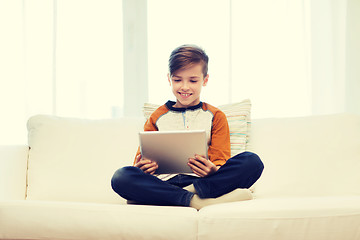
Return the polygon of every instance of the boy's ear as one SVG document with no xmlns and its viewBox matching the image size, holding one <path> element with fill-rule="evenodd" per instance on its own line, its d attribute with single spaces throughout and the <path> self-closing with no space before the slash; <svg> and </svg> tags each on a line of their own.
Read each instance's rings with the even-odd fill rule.
<svg viewBox="0 0 360 240">
<path fill-rule="evenodd" d="M 169 72 L 167 75 L 168 81 L 171 87 L 171 80 Z"/>
<path fill-rule="evenodd" d="M 204 79 L 203 84 L 203 86 L 206 86 L 208 82 L 209 74 L 207 74 Z"/>
</svg>

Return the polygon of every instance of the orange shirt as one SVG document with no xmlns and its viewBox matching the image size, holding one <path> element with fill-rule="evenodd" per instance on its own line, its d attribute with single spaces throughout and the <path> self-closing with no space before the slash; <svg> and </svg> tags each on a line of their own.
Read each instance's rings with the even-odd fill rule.
<svg viewBox="0 0 360 240">
<path fill-rule="evenodd" d="M 176 102 L 168 101 L 167 103 L 161 106 L 151 114 L 151 115 L 144 125 L 144 131 L 159 131 L 182 130 L 204 130 L 207 132 L 208 142 L 208 159 L 218 166 L 222 166 L 230 156 L 230 137 L 229 128 L 226 116 L 221 110 L 209 104 L 201 102 L 197 105 L 189 108 L 174 108 L 173 106 Z M 140 154 L 140 148 L 138 148 L 136 155 Z"/>
</svg>

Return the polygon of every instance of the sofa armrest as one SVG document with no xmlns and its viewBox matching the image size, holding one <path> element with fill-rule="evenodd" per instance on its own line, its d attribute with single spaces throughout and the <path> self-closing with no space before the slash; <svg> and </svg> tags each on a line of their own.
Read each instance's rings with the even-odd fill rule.
<svg viewBox="0 0 360 240">
<path fill-rule="evenodd" d="M 2 144 L 0 147 L 0 200 L 24 200 L 26 192 L 26 182 L 27 162 L 29 147 L 24 145 L 11 145 L 7 146 Z"/>
</svg>

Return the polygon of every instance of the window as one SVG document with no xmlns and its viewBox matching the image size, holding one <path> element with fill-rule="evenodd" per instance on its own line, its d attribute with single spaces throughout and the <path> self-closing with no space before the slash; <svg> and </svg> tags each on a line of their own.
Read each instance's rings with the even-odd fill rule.
<svg viewBox="0 0 360 240">
<path fill-rule="evenodd" d="M 0 144 L 26 144 L 26 120 L 34 114 L 51 114 L 68 117 L 89 118 L 107 118 L 140 114 L 140 109 L 144 101 L 162 104 L 169 99 L 174 99 L 167 78 L 168 57 L 173 49 L 185 43 L 197 44 L 205 49 L 209 56 L 209 82 L 202 92 L 202 100 L 217 106 L 250 98 L 253 104 L 252 118 L 273 117 L 288 117 L 349 111 L 358 113 L 358 61 L 357 20 L 358 13 L 355 1 L 266 0 L 247 1 L 243 0 L 137 0 L 55 0 L 51 1 L 35 0 L 2 0 L 0 4 L 0 25 L 2 33 L 0 48 L 0 108 L 2 112 L 0 126 Z M 124 69 L 124 55 L 126 60 Z"/>
<path fill-rule="evenodd" d="M 308 66 L 308 43 L 306 39 L 306 28 L 303 4 L 302 0 L 285 1 L 281 0 L 259 0 L 255 1 L 232 1 L 232 88 L 232 101 L 238 101 L 244 98 L 250 98 L 253 104 L 252 117 L 286 117 L 306 115 L 311 115 L 311 83 Z"/>
<path fill-rule="evenodd" d="M 36 114 L 52 114 L 68 117 L 91 118 L 108 118 L 121 116 L 123 107 L 123 60 L 122 1 L 114 0 L 67 0 L 55 1 L 31 0 L 27 1 L 15 0 L 0 1 L 0 23 L 3 36 L 0 47 L 0 61 L 2 68 L 0 72 L 0 99 L 1 105 L 0 144 L 26 144 L 26 122 L 29 117 Z"/>
<path fill-rule="evenodd" d="M 24 36 L 23 25 L 23 15 L 22 0 L 13 0 L 11 1 L 0 1 L 0 27 L 1 31 L 0 50 L 0 64 L 1 68 L 0 73 L 0 108 L 1 114 L 0 123 L 0 144 L 13 144 L 26 141 L 26 104 L 26 94 L 24 81 L 25 77 L 24 72 L 24 44 L 23 40 Z"/>
<path fill-rule="evenodd" d="M 210 102 L 213 104 L 223 104 L 229 101 L 227 93 L 229 90 L 229 11 L 229 1 L 219 1 L 199 0 L 195 1 L 187 0 L 180 1 L 174 0 L 152 0 L 148 2 L 148 50 L 149 82 L 149 101 L 156 103 L 161 104 L 170 99 L 174 99 L 169 87 L 167 78 L 168 68 L 168 59 L 171 52 L 174 48 L 187 43 L 196 44 L 205 49 L 209 57 L 209 81 L 202 93 L 202 100 Z"/>
<path fill-rule="evenodd" d="M 311 113 L 311 86 L 308 71 L 308 51 L 306 39 L 306 27 L 302 0 L 286 1 L 279 0 L 269 1 L 265 0 L 249 1 L 216 0 L 210 1 L 203 0 L 199 1 L 151 0 L 148 4 L 149 94 L 149 101 L 160 104 L 169 99 L 173 99 L 166 76 L 168 56 L 174 48 L 185 43 L 193 43 L 203 47 L 209 56 L 209 83 L 202 93 L 202 100 L 217 105 L 238 101 L 249 97 L 253 104 L 253 117 L 292 116 L 307 115 Z"/>
<path fill-rule="evenodd" d="M 121 1 L 113 0 L 96 0 L 92 1 L 82 0 L 62 0 L 57 2 L 56 43 L 56 113 L 61 116 L 68 116 L 86 118 L 109 118 L 121 115 L 123 90 L 122 73 L 123 60 L 122 56 L 122 6 Z"/>
</svg>

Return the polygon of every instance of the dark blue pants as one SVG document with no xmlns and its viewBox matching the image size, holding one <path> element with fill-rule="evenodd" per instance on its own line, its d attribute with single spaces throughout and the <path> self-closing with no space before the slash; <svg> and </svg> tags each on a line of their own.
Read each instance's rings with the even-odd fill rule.
<svg viewBox="0 0 360 240">
<path fill-rule="evenodd" d="M 157 205 L 182 206 L 189 206 L 190 201 L 194 194 L 181 188 L 193 184 L 200 198 L 215 198 L 239 188 L 249 188 L 258 180 L 262 173 L 264 166 L 261 160 L 256 154 L 249 152 L 244 152 L 227 160 L 226 164 L 220 167 L 218 171 L 211 175 L 203 178 L 185 175 L 178 175 L 166 181 L 163 181 L 152 175 L 144 173 L 143 171 L 136 167 L 129 166 L 118 169 L 114 174 L 112 178 L 111 183 L 113 190 L 125 199 L 134 201 L 140 204 Z"/>
</svg>

